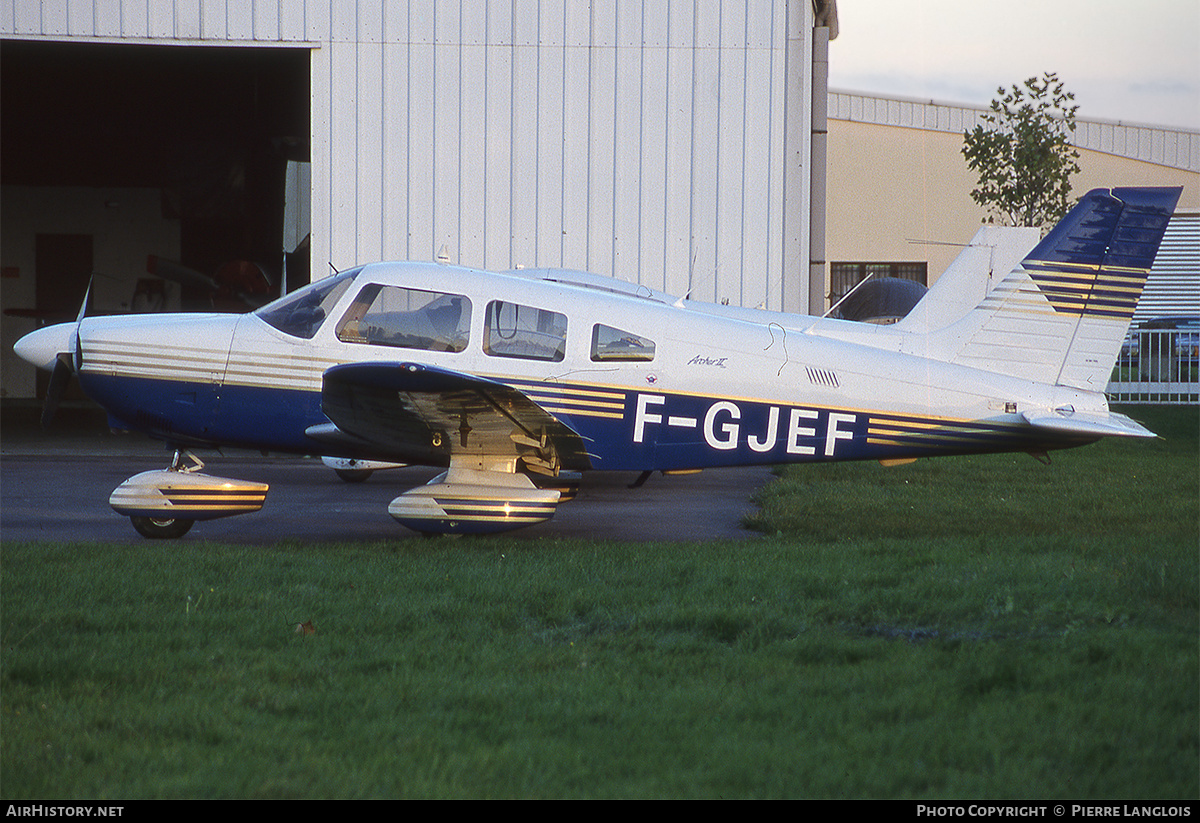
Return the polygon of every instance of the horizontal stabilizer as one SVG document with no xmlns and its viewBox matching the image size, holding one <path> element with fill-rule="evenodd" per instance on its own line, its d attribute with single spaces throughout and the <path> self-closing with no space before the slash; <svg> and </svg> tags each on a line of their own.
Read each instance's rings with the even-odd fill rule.
<svg viewBox="0 0 1200 823">
<path fill-rule="evenodd" d="M 1072 410 L 1060 409 L 1050 412 L 1025 412 L 1023 416 L 1029 424 L 1037 428 L 1046 429 L 1065 434 L 1075 434 L 1083 436 L 1102 437 L 1111 436 L 1153 438 L 1155 434 L 1127 416 L 1115 413 L 1079 413 Z"/>
</svg>

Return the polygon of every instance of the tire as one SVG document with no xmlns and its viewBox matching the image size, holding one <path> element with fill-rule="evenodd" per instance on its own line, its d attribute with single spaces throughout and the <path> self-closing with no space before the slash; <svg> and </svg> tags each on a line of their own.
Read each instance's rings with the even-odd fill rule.
<svg viewBox="0 0 1200 823">
<path fill-rule="evenodd" d="M 364 481 L 371 476 L 373 470 L 369 469 L 334 469 L 337 476 L 347 483 L 359 483 Z"/>
<path fill-rule="evenodd" d="M 162 519 L 140 516 L 131 516 L 131 522 L 136 531 L 145 537 L 152 539 L 177 539 L 187 533 L 194 524 L 195 520 L 170 518 Z"/>
</svg>

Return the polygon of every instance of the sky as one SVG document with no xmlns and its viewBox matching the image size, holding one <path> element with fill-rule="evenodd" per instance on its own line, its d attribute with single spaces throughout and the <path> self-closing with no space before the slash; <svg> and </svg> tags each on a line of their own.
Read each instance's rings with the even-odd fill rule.
<svg viewBox="0 0 1200 823">
<path fill-rule="evenodd" d="M 837 0 L 839 33 L 829 48 L 830 89 L 984 106 L 997 97 L 997 88 L 1021 84 L 1029 77 L 1055 71 L 1079 106 L 1076 117 L 1200 130 L 1200 0 L 928 0 Z"/>
</svg>

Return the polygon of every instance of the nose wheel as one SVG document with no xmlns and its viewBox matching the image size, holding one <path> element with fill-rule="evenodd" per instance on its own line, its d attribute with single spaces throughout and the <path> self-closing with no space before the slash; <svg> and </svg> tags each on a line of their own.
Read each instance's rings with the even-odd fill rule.
<svg viewBox="0 0 1200 823">
<path fill-rule="evenodd" d="M 143 536 L 152 539 L 175 539 L 181 537 L 188 532 L 195 523 L 193 519 L 175 518 L 167 518 L 163 519 L 143 516 L 131 516 L 130 520 L 136 531 Z"/>
<path fill-rule="evenodd" d="M 189 452 L 177 451 L 169 469 L 144 472 L 128 479 L 113 491 L 109 503 L 117 513 L 128 516 L 135 530 L 144 537 L 152 539 L 176 539 L 187 533 L 197 520 L 206 520 L 259 511 L 262 507 L 268 490 L 268 484 L 213 476 L 202 473 L 203 463 Z"/>
</svg>

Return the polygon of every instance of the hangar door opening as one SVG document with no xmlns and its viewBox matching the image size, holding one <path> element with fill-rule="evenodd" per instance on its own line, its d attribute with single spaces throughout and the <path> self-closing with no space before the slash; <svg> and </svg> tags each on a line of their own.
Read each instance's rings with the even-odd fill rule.
<svg viewBox="0 0 1200 823">
<path fill-rule="evenodd" d="M 82 297 L 78 279 L 93 274 L 92 312 L 105 313 L 177 309 L 243 311 L 279 293 L 286 261 L 289 289 L 310 279 L 305 239 L 285 227 L 285 202 L 289 177 L 306 210 L 309 190 L 295 188 L 296 170 L 308 162 L 310 124 L 309 50 L 289 48 L 91 44 L 6 41 L 0 51 L 0 97 L 5 111 L 0 127 L 0 214 L 3 220 L 4 309 L 6 314 L 43 322 L 75 315 Z M 83 260 L 83 256 L 54 253 L 52 237 L 69 236 L 91 248 L 90 272 L 67 271 L 62 260 Z"/>
</svg>

